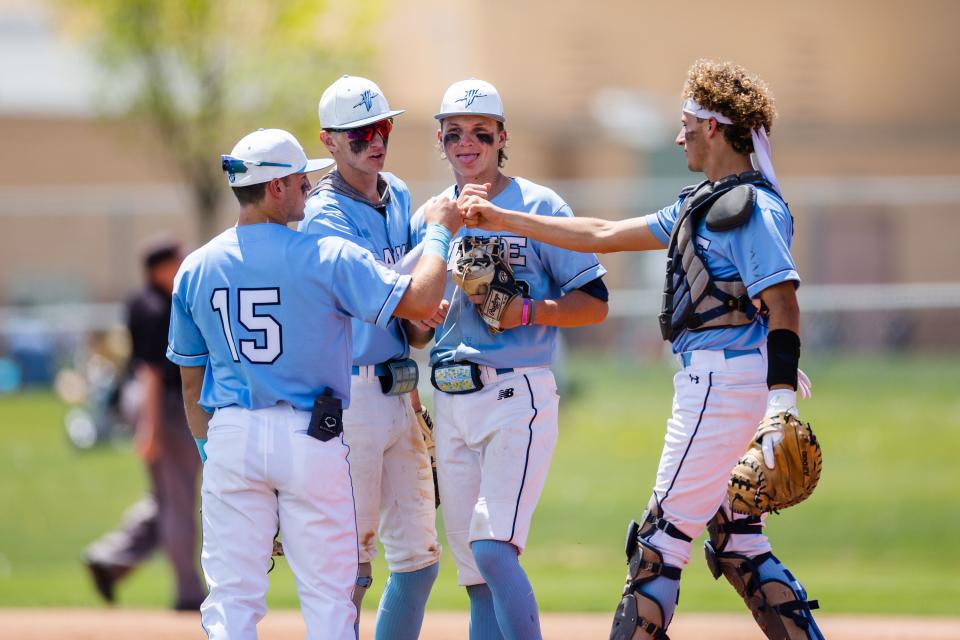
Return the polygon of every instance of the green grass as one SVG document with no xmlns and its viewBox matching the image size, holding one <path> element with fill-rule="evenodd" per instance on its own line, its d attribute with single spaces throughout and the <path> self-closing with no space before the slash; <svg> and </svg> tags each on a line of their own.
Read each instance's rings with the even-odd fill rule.
<svg viewBox="0 0 960 640">
<path fill-rule="evenodd" d="M 955 461 L 960 450 L 960 358 L 843 357 L 805 361 L 805 368 L 814 381 L 814 398 L 800 405 L 824 445 L 824 474 L 816 494 L 806 503 L 769 518 L 768 527 L 776 552 L 830 612 L 955 614 L 960 594 L 960 468 Z M 560 441 L 523 561 L 544 611 L 611 611 L 616 605 L 625 568 L 622 547 L 626 521 L 641 514 L 650 494 L 671 399 L 671 371 L 666 365 L 576 357 L 571 360 L 576 394 L 562 402 Z M 68 446 L 62 427 L 63 407 L 48 393 L 0 397 L 0 602 L 4 606 L 95 606 L 99 602 L 79 561 L 83 546 L 117 523 L 124 509 L 141 495 L 146 485 L 144 471 L 128 447 L 79 452 Z M 741 611 L 742 605 L 728 584 L 709 577 L 698 542 L 683 579 L 681 611 Z M 164 562 L 156 558 L 124 582 L 118 594 L 123 606 L 166 607 L 172 598 L 171 576 Z M 464 590 L 456 588 L 452 560 L 446 551 L 429 607 L 439 609 L 466 608 Z M 287 564 L 281 560 L 272 575 L 271 607 L 296 607 L 295 589 Z M 382 563 L 375 563 L 376 584 L 365 603 L 374 609 L 384 578 Z"/>
</svg>

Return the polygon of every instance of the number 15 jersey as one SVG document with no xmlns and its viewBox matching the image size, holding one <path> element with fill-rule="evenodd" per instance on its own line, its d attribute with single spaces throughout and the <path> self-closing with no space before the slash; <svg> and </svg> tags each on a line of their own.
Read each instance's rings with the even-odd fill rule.
<svg viewBox="0 0 960 640">
<path fill-rule="evenodd" d="M 352 356 L 351 316 L 386 328 L 411 279 L 377 264 L 370 253 L 343 239 L 308 236 L 274 223 L 234 226 L 185 258 L 175 278 L 167 358 L 180 366 L 206 366 L 199 405 L 209 411 L 227 405 L 259 410 L 285 401 L 297 409 L 311 410 L 315 397 L 328 392 L 348 405 Z"/>
</svg>

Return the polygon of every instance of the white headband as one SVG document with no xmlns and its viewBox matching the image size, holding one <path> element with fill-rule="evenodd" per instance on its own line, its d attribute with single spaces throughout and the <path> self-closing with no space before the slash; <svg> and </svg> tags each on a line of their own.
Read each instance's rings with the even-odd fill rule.
<svg viewBox="0 0 960 640">
<path fill-rule="evenodd" d="M 761 173 L 773 186 L 777 193 L 782 195 L 779 183 L 776 177 L 772 163 L 772 152 L 768 136 L 765 127 L 759 126 L 750 130 L 756 159 L 756 164 Z M 704 108 L 692 98 L 688 98 L 683 104 L 682 111 L 688 114 L 701 119 L 713 119 L 722 124 L 734 124 L 730 118 L 721 114 Z"/>
</svg>

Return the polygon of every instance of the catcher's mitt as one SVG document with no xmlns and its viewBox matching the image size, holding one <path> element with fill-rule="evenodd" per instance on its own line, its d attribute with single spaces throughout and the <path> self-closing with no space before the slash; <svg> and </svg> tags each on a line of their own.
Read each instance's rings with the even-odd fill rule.
<svg viewBox="0 0 960 640">
<path fill-rule="evenodd" d="M 762 420 L 749 450 L 740 459 L 731 474 L 728 484 L 728 495 L 733 512 L 749 515 L 759 515 L 766 512 L 775 512 L 802 502 L 812 494 L 820 478 L 822 465 L 822 453 L 820 445 L 809 424 L 805 424 L 789 412 L 782 412 Z M 783 438 L 774 445 L 775 464 L 773 470 L 765 465 L 760 442 L 764 436 L 775 431 L 783 431 Z"/>
<path fill-rule="evenodd" d="M 468 236 L 462 238 L 456 250 L 452 277 L 455 283 L 468 295 L 486 295 L 483 303 L 478 306 L 478 312 L 492 334 L 502 331 L 500 323 L 503 314 L 511 301 L 522 293 L 514 278 L 512 270 L 504 256 L 502 245 L 497 237 L 485 237 Z"/>
</svg>

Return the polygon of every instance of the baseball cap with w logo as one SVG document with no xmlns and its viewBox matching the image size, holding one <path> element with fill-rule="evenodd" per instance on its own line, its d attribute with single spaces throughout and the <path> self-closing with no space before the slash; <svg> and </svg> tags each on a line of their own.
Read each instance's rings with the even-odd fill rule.
<svg viewBox="0 0 960 640">
<path fill-rule="evenodd" d="M 466 115 L 475 115 L 489 117 L 502 123 L 505 119 L 503 107 L 499 94 L 495 87 L 488 82 L 473 78 L 453 83 L 443 95 L 440 111 L 434 116 L 438 121 L 451 116 Z"/>
<path fill-rule="evenodd" d="M 360 77 L 344 75 L 327 88 L 322 95 L 319 102 L 319 118 L 322 129 L 354 129 L 404 113 L 404 110 L 391 110 L 386 99 L 378 86 L 370 80 Z"/>
</svg>

